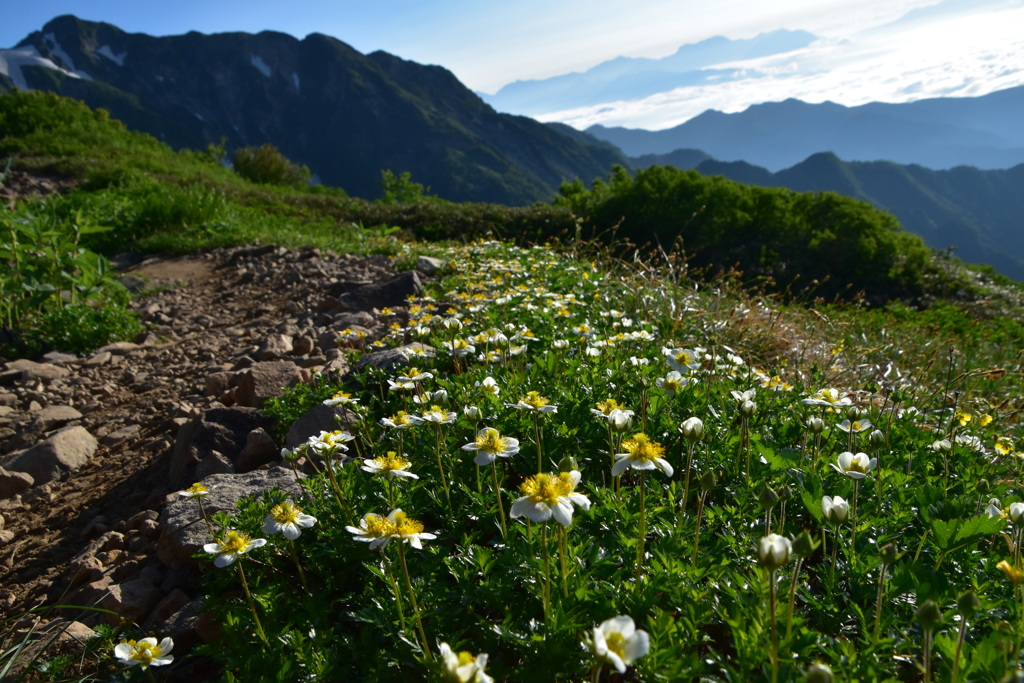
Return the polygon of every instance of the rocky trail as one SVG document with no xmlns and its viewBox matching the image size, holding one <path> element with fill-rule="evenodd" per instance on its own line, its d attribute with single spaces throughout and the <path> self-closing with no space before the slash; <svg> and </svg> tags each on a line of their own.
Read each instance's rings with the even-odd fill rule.
<svg viewBox="0 0 1024 683">
<path fill-rule="evenodd" d="M 66 647 L 87 639 L 96 623 L 126 620 L 151 633 L 175 638 L 177 655 L 212 635 L 201 613 L 200 563 L 191 556 L 205 540 L 194 502 L 177 493 L 199 479 L 222 484 L 209 499 L 207 510 L 229 508 L 235 497 L 275 486 L 295 486 L 292 470 L 277 466 L 283 444 L 275 441 L 272 421 L 259 410 L 267 398 L 318 373 L 346 372 L 347 362 L 334 341 L 342 329 L 362 330 L 373 340 L 387 332 L 376 311 L 391 305 L 401 321 L 404 303 L 440 265 L 432 259 L 421 259 L 418 269 L 397 275 L 389 258 L 327 254 L 314 249 L 292 251 L 273 246 L 253 246 L 173 258 L 118 258 L 116 263 L 147 331 L 137 340 L 109 345 L 84 358 L 52 352 L 38 362 L 15 360 L 0 368 L 0 612 L 9 617 L 46 605 L 95 605 L 120 615 L 64 610 L 22 617 L 16 628 L 62 631 Z M 301 430 L 334 429 L 332 409 L 308 416 Z"/>
</svg>

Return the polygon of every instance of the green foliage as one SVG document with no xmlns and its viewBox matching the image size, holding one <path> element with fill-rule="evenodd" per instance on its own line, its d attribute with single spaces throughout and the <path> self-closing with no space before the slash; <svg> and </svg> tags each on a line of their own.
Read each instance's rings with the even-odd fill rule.
<svg viewBox="0 0 1024 683">
<path fill-rule="evenodd" d="M 83 355 L 109 343 L 134 338 L 141 330 L 137 315 L 131 309 L 113 302 L 100 307 L 80 303 L 67 305 L 44 313 L 26 335 L 25 343 L 28 348 L 40 351 L 49 349 Z"/>
<path fill-rule="evenodd" d="M 406 171 L 397 177 L 391 169 L 382 169 L 381 174 L 382 197 L 379 201 L 384 204 L 411 204 L 422 200 L 429 191 L 429 187 L 425 189 L 423 185 L 412 181 L 410 172 Z"/>
<path fill-rule="evenodd" d="M 555 203 L 592 222 L 600 231 L 621 225 L 618 235 L 638 243 L 657 243 L 667 250 L 682 245 L 691 268 L 725 271 L 735 267 L 747 278 L 765 278 L 782 289 L 808 290 L 817 296 L 852 296 L 864 291 L 877 304 L 889 298 L 906 298 L 920 295 L 932 255 L 919 237 L 900 232 L 897 220 L 867 204 L 832 193 L 797 193 L 782 189 L 755 187 L 669 167 L 651 166 L 631 176 L 623 167 L 616 167 L 606 181 L 596 181 L 588 191 L 579 181 L 564 184 Z"/>
<path fill-rule="evenodd" d="M 258 148 L 246 147 L 237 149 L 232 158 L 233 167 L 240 176 L 254 183 L 287 186 L 307 185 L 311 177 L 308 167 L 291 162 L 272 144 L 266 143 Z"/>
</svg>

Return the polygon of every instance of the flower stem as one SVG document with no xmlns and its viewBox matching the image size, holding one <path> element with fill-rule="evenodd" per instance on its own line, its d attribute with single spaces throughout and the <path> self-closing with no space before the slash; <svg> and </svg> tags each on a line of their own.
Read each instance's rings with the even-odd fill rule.
<svg viewBox="0 0 1024 683">
<path fill-rule="evenodd" d="M 542 598 L 545 623 L 550 623 L 550 606 L 551 602 L 550 595 L 550 563 L 547 542 L 547 522 L 541 523 L 541 540 L 544 575 L 544 582 L 542 586 Z"/>
<path fill-rule="evenodd" d="M 418 631 L 421 641 L 424 655 L 428 660 L 432 658 L 428 640 L 425 633 L 417 600 L 414 592 L 409 573 L 405 556 L 403 543 L 399 542 L 398 546 L 398 550 L 407 589 L 409 593 L 414 615 L 416 619 Z"/>
<path fill-rule="evenodd" d="M 692 558 L 691 563 L 695 566 L 697 558 L 703 509 L 705 495 L 702 493 L 698 498 L 698 503 L 696 519 L 696 528 L 694 534 L 694 540 Z"/>
<path fill-rule="evenodd" d="M 694 447 L 694 442 L 690 441 L 688 444 L 688 452 L 686 469 L 683 496 L 682 501 L 681 512 L 685 510 L 687 506 L 690 483 L 691 469 Z"/>
<path fill-rule="evenodd" d="M 787 616 L 786 640 L 788 641 L 792 635 L 793 617 L 794 613 L 796 589 L 799 579 L 803 558 L 799 557 L 796 562 L 789 593 Z"/>
<path fill-rule="evenodd" d="M 557 528 L 558 532 L 558 539 L 561 579 L 562 591 L 563 597 L 567 598 L 569 594 L 567 582 L 567 548 L 566 529 L 559 524 Z"/>
<path fill-rule="evenodd" d="M 451 507 L 450 492 L 442 461 L 441 452 L 440 425 L 435 425 L 435 448 L 437 463 L 446 498 L 446 502 L 449 508 Z"/>
<path fill-rule="evenodd" d="M 876 643 L 880 635 L 880 622 L 884 589 L 886 565 L 883 563 L 880 568 L 880 572 L 878 581 L 874 630 L 874 636 Z"/>
<path fill-rule="evenodd" d="M 539 426 L 539 420 L 537 412 L 535 410 L 532 415 L 534 424 L 535 438 L 537 449 L 537 472 L 540 473 L 543 471 L 542 460 L 542 447 Z"/>
<path fill-rule="evenodd" d="M 640 523 L 638 553 L 635 568 L 634 577 L 638 582 L 642 572 L 642 568 L 645 551 L 645 545 L 647 530 L 645 495 L 645 479 L 646 471 L 640 470 L 640 477 L 639 487 L 640 495 L 639 501 L 640 511 Z"/>
<path fill-rule="evenodd" d="M 492 462 L 492 472 L 494 491 L 496 496 L 502 533 L 503 540 L 507 541 L 507 528 L 504 510 L 503 509 L 502 493 L 499 482 L 496 467 L 496 460 Z"/>
<path fill-rule="evenodd" d="M 207 514 L 204 506 L 202 496 L 196 496 L 200 509 L 201 513 L 211 537 L 211 540 L 216 540 L 216 538 L 213 527 Z"/>
<path fill-rule="evenodd" d="M 388 576 L 390 582 L 395 596 L 397 609 L 401 627 L 405 631 L 406 625 L 400 590 L 392 571 L 391 564 L 384 551 L 385 546 L 381 546 L 381 554 L 386 575 Z"/>
<path fill-rule="evenodd" d="M 951 677 L 951 683 L 958 683 L 959 675 L 960 658 L 965 639 L 968 622 L 966 617 L 963 619 L 959 630 Z"/>
<path fill-rule="evenodd" d="M 298 571 L 303 589 L 309 594 L 309 589 L 306 577 L 300 561 L 294 541 L 289 539 L 290 548 L 292 557 Z"/>
<path fill-rule="evenodd" d="M 242 585 L 249 604 L 250 610 L 253 616 L 258 635 L 264 644 L 269 647 L 269 642 L 259 619 L 256 609 L 256 605 L 249 588 L 241 561 L 237 561 L 237 565 L 239 574 Z"/>
<path fill-rule="evenodd" d="M 768 570 L 769 592 L 769 607 L 771 628 L 770 660 L 772 672 L 772 683 L 777 683 L 778 679 L 778 639 L 776 613 L 776 596 L 775 575 L 774 570 Z"/>
</svg>

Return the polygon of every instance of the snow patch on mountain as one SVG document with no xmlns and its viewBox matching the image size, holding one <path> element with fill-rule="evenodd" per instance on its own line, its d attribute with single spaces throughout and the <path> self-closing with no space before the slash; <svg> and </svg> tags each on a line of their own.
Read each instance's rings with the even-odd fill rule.
<svg viewBox="0 0 1024 683">
<path fill-rule="evenodd" d="M 113 52 L 109 45 L 105 44 L 95 51 L 96 53 L 112 61 L 119 66 L 124 66 L 124 60 L 127 53 L 123 52 L 119 54 Z"/>
<path fill-rule="evenodd" d="M 70 71 L 59 66 L 48 58 L 41 56 L 34 46 L 7 50 L 0 50 L 0 73 L 10 78 L 14 85 L 20 89 L 25 90 L 30 89 L 22 71 L 23 67 L 37 66 L 60 72 L 72 78 L 89 78 L 86 74 Z"/>
<path fill-rule="evenodd" d="M 262 59 L 259 55 L 253 54 L 251 56 L 251 64 L 266 77 L 270 77 L 271 73 L 271 69 Z"/>
</svg>

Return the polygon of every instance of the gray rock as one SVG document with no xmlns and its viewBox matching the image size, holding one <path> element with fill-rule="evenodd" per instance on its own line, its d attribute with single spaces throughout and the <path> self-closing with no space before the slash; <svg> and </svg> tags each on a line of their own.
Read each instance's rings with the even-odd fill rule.
<svg viewBox="0 0 1024 683">
<path fill-rule="evenodd" d="M 131 424 L 118 429 L 102 437 L 100 442 L 106 447 L 111 448 L 138 436 L 141 431 L 141 426 L 137 424 Z"/>
<path fill-rule="evenodd" d="M 444 268 L 447 264 L 447 262 L 439 258 L 422 255 L 418 257 L 417 262 L 416 269 L 426 275 L 433 275 Z"/>
<path fill-rule="evenodd" d="M 62 478 L 65 474 L 75 471 L 84 465 L 92 457 L 99 445 L 96 439 L 82 426 L 74 426 L 60 430 L 22 453 L 8 465 L 9 469 L 28 473 L 33 477 L 36 485 L 44 484 Z"/>
<path fill-rule="evenodd" d="M 162 511 L 160 519 L 161 533 L 158 543 L 158 556 L 164 565 L 170 567 L 178 560 L 196 566 L 201 563 L 192 556 L 202 551 L 202 546 L 212 541 L 196 500 L 179 496 Z M 290 497 L 297 498 L 303 494 L 291 468 L 275 467 L 266 470 L 260 470 L 242 474 L 216 474 L 203 479 L 202 483 L 212 489 L 202 503 L 209 518 L 217 512 L 225 511 L 232 515 L 237 513 L 236 501 L 247 496 L 258 495 L 275 488 L 280 489 Z"/>
<path fill-rule="evenodd" d="M 416 342 L 396 348 L 384 350 L 366 354 L 357 361 L 352 371 L 358 373 L 370 368 L 385 370 L 398 365 L 409 365 L 410 351 L 415 350 L 430 354 L 435 352 L 435 348 Z"/>
<path fill-rule="evenodd" d="M 110 585 L 107 592 L 100 601 L 100 607 L 116 613 L 112 615 L 106 615 L 107 621 L 112 625 L 116 625 L 123 619 L 130 622 L 141 623 L 152 609 L 162 597 L 162 592 L 150 582 L 143 579 L 134 579 L 120 583 Z"/>
<path fill-rule="evenodd" d="M 37 433 L 43 433 L 64 425 L 71 421 L 80 419 L 83 417 L 81 413 L 71 406 L 63 405 L 54 405 L 44 408 L 35 414 L 30 425 L 30 429 Z"/>
<path fill-rule="evenodd" d="M 282 395 L 285 389 L 298 383 L 302 376 L 301 369 L 293 362 L 284 360 L 256 362 L 239 376 L 235 399 L 240 406 L 257 407 L 262 407 L 268 398 Z"/>
<path fill-rule="evenodd" d="M 280 450 L 268 432 L 263 427 L 254 430 L 247 435 L 245 446 L 234 462 L 235 469 L 240 472 L 246 472 L 254 470 L 263 465 L 280 459 Z"/>
<path fill-rule="evenodd" d="M 213 408 L 205 411 L 179 429 L 172 451 L 169 476 L 174 486 L 187 486 L 196 480 L 197 466 L 205 460 L 221 463 L 226 462 L 229 472 L 232 467 L 231 463 L 244 448 L 249 433 L 257 429 L 263 429 L 269 432 L 273 427 L 271 419 L 253 408 L 245 407 Z M 220 465 L 214 467 L 208 463 L 205 467 L 207 471 L 221 469 Z"/>
<path fill-rule="evenodd" d="M 321 403 L 314 406 L 292 424 L 286 436 L 286 448 L 293 449 L 305 442 L 310 436 L 317 435 L 324 431 L 331 431 L 345 428 L 346 421 L 352 423 L 359 420 L 358 416 L 340 406 L 329 406 Z"/>
<path fill-rule="evenodd" d="M 256 360 L 261 361 L 269 361 L 276 360 L 288 355 L 293 351 L 294 345 L 293 338 L 285 334 L 275 333 L 269 335 L 265 338 L 256 353 Z"/>
<path fill-rule="evenodd" d="M 388 307 L 403 305 L 409 296 L 420 296 L 422 292 L 422 286 L 418 273 L 414 271 L 406 271 L 395 276 L 387 281 L 365 285 L 338 297 L 339 301 L 345 305 L 358 310 L 367 311 Z"/>
<path fill-rule="evenodd" d="M 30 488 L 34 485 L 34 478 L 29 474 L 25 472 L 15 471 L 9 471 L 0 466 L 0 500 L 9 498 L 21 492 Z M 0 522 L 0 530 L 4 527 Z"/>
<path fill-rule="evenodd" d="M 0 383 L 29 382 L 40 381 L 44 383 L 48 383 L 54 380 L 67 377 L 71 372 L 66 368 L 48 363 L 38 363 L 25 359 L 19 359 L 6 364 L 5 371 L 0 377 L 4 380 Z"/>
</svg>

